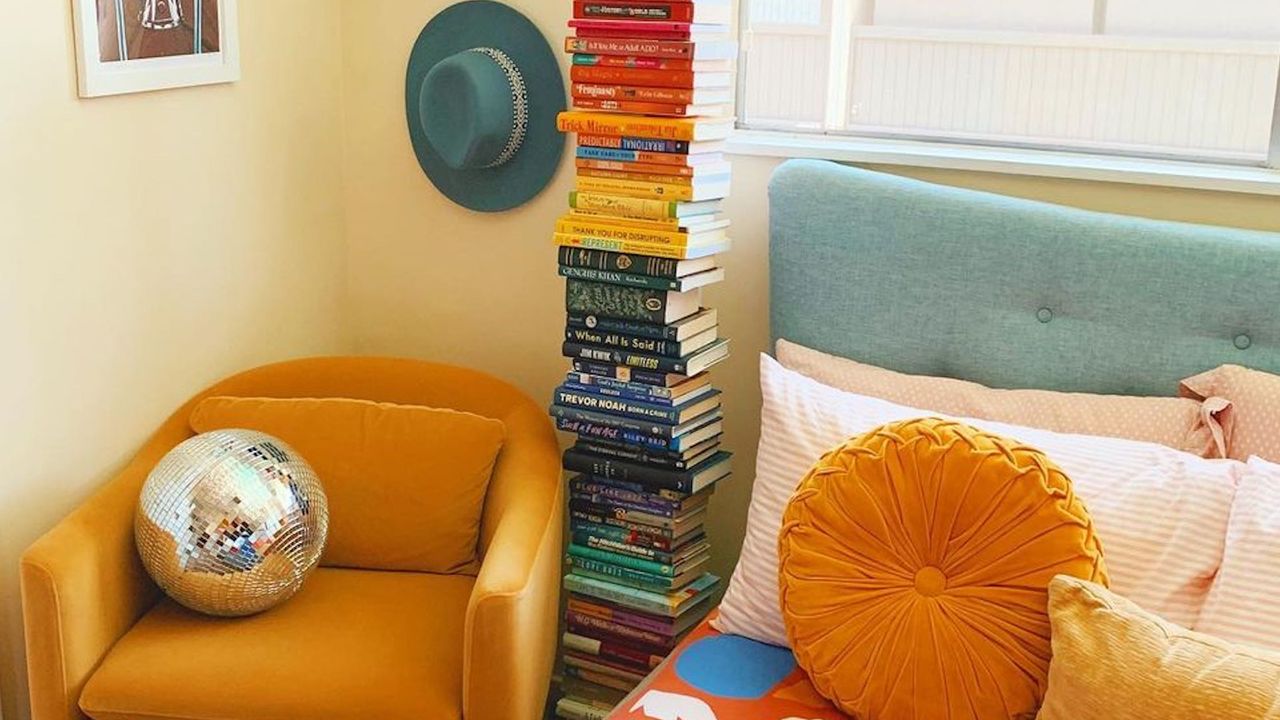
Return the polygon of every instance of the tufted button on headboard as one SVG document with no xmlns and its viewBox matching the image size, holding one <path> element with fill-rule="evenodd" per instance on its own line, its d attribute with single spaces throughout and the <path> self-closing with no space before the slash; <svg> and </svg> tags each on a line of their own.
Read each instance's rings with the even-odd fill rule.
<svg viewBox="0 0 1280 720">
<path fill-rule="evenodd" d="M 1228 362 L 1280 373 L 1280 234 L 1158 221 L 1093 212 L 938 185 L 821 161 L 795 160 L 778 167 L 770 184 L 771 334 L 821 350 L 908 373 L 953 376 L 993 386 L 1147 395 L 1174 395 L 1179 379 Z"/>
</svg>

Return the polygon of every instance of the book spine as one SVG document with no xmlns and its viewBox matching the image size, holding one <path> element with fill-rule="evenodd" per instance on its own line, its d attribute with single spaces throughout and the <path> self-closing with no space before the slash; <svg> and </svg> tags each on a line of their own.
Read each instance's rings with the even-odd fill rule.
<svg viewBox="0 0 1280 720">
<path fill-rule="evenodd" d="M 566 357 L 596 362 L 607 363 L 653 372 L 686 374 L 687 364 L 682 358 L 657 356 L 574 342 L 565 342 L 562 346 L 562 354 Z"/>
<path fill-rule="evenodd" d="M 611 564 L 574 556 L 569 556 L 569 563 L 574 569 L 592 574 L 599 579 L 624 583 L 636 588 L 656 592 L 667 592 L 673 589 L 673 580 Z"/>
<path fill-rule="evenodd" d="M 635 545 L 631 543 L 599 536 L 584 532 L 571 532 L 571 541 L 578 545 L 664 564 L 674 564 L 674 557 L 672 553 L 649 547 Z"/>
<path fill-rule="evenodd" d="M 661 185 L 668 185 L 693 188 L 696 180 L 690 176 L 661 173 L 657 174 L 628 169 L 624 170 L 610 170 L 590 168 L 579 168 L 577 175 L 580 179 L 584 177 L 628 181 L 628 182 Z"/>
<path fill-rule="evenodd" d="M 620 39 L 625 40 L 634 38 L 638 31 L 629 27 L 618 27 L 623 21 L 609 21 L 574 19 L 569 22 L 579 37 L 590 39 Z M 654 40 L 676 42 L 690 42 L 693 36 L 686 23 L 668 23 L 664 21 L 645 21 L 650 27 L 644 29 L 644 34 Z M 599 23 L 612 23 L 607 25 Z"/>
<path fill-rule="evenodd" d="M 700 507 L 705 503 L 704 496 L 652 488 L 642 484 L 619 482 L 608 479 L 585 475 L 579 475 L 570 481 L 571 492 L 587 495 L 599 495 L 610 499 L 658 508 L 663 512 L 678 514 L 691 507 Z"/>
<path fill-rule="evenodd" d="M 563 668 L 564 676 L 628 692 L 634 689 L 635 685 L 624 678 L 618 678 L 576 667 L 567 666 Z M 570 718 L 566 720 L 583 720 L 578 718 Z"/>
<path fill-rule="evenodd" d="M 574 98 L 655 103 L 667 105 L 689 105 L 694 104 L 695 95 L 692 89 L 615 85 L 587 83 L 572 83 L 570 92 Z M 652 72 L 662 72 L 656 69 Z"/>
<path fill-rule="evenodd" d="M 563 640 L 566 648 L 583 653 L 598 656 L 605 659 L 634 664 L 647 667 L 651 669 L 662 662 L 663 656 L 648 652 L 645 648 L 630 647 L 590 637 L 567 633 Z"/>
<path fill-rule="evenodd" d="M 645 612 L 668 616 L 672 615 L 673 609 L 664 597 L 661 601 L 656 593 L 640 591 L 626 586 L 595 583 L 586 584 L 578 580 L 572 574 L 565 577 L 565 584 L 569 590 L 601 599 Z"/>
<path fill-rule="evenodd" d="M 562 386 L 567 390 L 590 393 L 619 399 L 670 407 L 678 404 L 669 398 L 654 395 L 642 390 L 633 390 L 629 388 L 649 388 L 653 387 L 636 384 L 620 383 L 627 389 L 618 389 L 611 387 L 606 387 L 596 383 L 591 383 L 589 379 L 585 382 L 580 382 L 584 377 L 576 373 L 570 372 Z"/>
<path fill-rule="evenodd" d="M 586 329 L 566 328 L 566 341 L 640 353 L 644 353 L 671 358 L 681 358 L 682 343 L 611 333 L 604 333 Z"/>
<path fill-rule="evenodd" d="M 606 720 L 612 711 L 609 709 L 580 702 L 568 696 L 556 700 L 556 716 L 565 720 Z"/>
<path fill-rule="evenodd" d="M 629 382 L 608 377 L 582 374 L 575 371 L 570 372 L 578 378 L 575 382 L 580 385 L 587 385 L 644 402 L 656 402 L 660 400 L 667 404 L 674 404 L 672 389 L 659 385 Z M 663 333 L 657 332 L 666 326 L 645 326 L 634 323 L 611 323 L 607 328 L 603 319 L 597 319 L 592 323 L 582 323 L 570 321 L 567 326 L 577 328 L 593 327 L 612 332 L 625 331 L 629 334 L 653 337 L 657 339 L 664 339 Z M 645 335 L 641 335 L 648 327 L 657 329 Z"/>
<path fill-rule="evenodd" d="M 669 555 L 672 551 L 673 544 L 671 540 L 663 536 L 628 528 L 571 520 L 570 524 L 574 537 L 594 538 L 594 542 L 606 541 L 635 549 L 637 552 L 642 551 Z M 591 544 L 590 540 L 583 544 Z"/>
<path fill-rule="evenodd" d="M 602 604 L 600 599 L 589 597 L 582 597 L 571 594 L 567 604 L 567 609 L 583 614 L 638 628 L 642 628 L 667 637 L 674 637 L 677 633 L 677 623 L 669 616 L 664 613 L 650 613 L 632 608 L 619 603 Z"/>
<path fill-rule="evenodd" d="M 608 508 L 616 514 L 620 512 L 632 512 L 673 521 L 681 512 L 670 507 L 655 504 L 644 500 L 636 501 L 623 500 L 613 495 L 572 491 L 569 498 L 580 503 Z"/>
<path fill-rule="evenodd" d="M 650 152 L 638 150 L 626 150 L 619 148 L 581 146 L 576 149 L 576 157 L 580 159 L 595 160 L 606 162 L 631 163 L 643 163 L 653 165 L 662 165 L 674 167 L 691 167 L 690 158 L 695 156 L 673 153 Z"/>
<path fill-rule="evenodd" d="M 576 182 L 576 189 L 581 192 L 604 194 L 611 194 L 644 199 L 691 201 L 694 195 L 692 186 L 623 179 L 595 177 L 578 175 Z"/>
<path fill-rule="evenodd" d="M 566 650 L 563 654 L 564 661 L 567 666 L 571 666 L 601 674 L 613 676 L 637 684 L 642 681 L 646 673 L 644 669 L 632 665 L 603 660 L 596 656 L 585 655 L 573 650 Z"/>
<path fill-rule="evenodd" d="M 666 377 L 667 373 L 650 371 L 632 367 L 579 359 L 573 359 L 573 366 L 575 371 L 605 378 L 611 378 L 625 382 L 659 386 L 666 386 Z"/>
<path fill-rule="evenodd" d="M 568 554 L 576 558 L 595 561 L 620 566 L 655 575 L 669 576 L 674 574 L 674 566 L 659 563 L 630 556 L 614 553 L 604 550 L 590 547 L 571 544 L 568 549 Z"/>
<path fill-rule="evenodd" d="M 670 638 L 654 631 L 637 628 L 610 620 L 569 610 L 566 614 L 567 625 L 571 631 L 579 633 L 605 634 L 621 640 L 643 643 L 655 647 L 664 649 L 669 642 Z"/>
<path fill-rule="evenodd" d="M 636 39 L 619 39 L 568 37 L 565 41 L 565 52 L 577 53 L 652 57 L 663 58 L 692 59 L 695 49 L 695 43 Z"/>
<path fill-rule="evenodd" d="M 626 161 L 604 160 L 577 158 L 575 162 L 576 167 L 588 170 L 630 172 L 651 175 L 665 175 L 692 178 L 695 168 L 687 165 L 653 164 Z"/>
<path fill-rule="evenodd" d="M 563 387 L 556 389 L 555 400 L 557 405 L 582 408 L 598 412 L 629 416 L 644 421 L 655 421 L 668 424 L 676 424 L 678 420 L 678 411 L 673 407 L 656 406 L 569 389 Z"/>
<path fill-rule="evenodd" d="M 659 87 L 682 89 L 692 89 L 696 73 L 692 71 L 660 70 L 582 66 L 572 66 L 571 71 L 571 80 L 575 83 L 602 84 L 613 84 L 626 86 Z M 650 132 L 621 132 L 616 134 L 650 136 Z M 691 135 L 687 137 L 677 137 L 676 139 L 692 139 Z M 652 135 L 658 137 L 668 137 L 664 135 Z"/>
<path fill-rule="evenodd" d="M 639 288 L 669 291 L 678 290 L 680 285 L 678 281 L 654 276 L 629 274 L 588 268 L 560 265 L 559 274 L 563 277 L 595 282 L 601 282 Z M 572 248 L 559 248 L 564 251 Z"/>
<path fill-rule="evenodd" d="M 578 144 L 582 146 L 609 149 L 683 156 L 687 157 L 692 147 L 690 143 L 686 141 L 633 137 L 625 137 L 602 135 L 588 135 L 580 134 Z"/>
<path fill-rule="evenodd" d="M 651 420 L 611 414 L 586 410 L 576 407 L 568 407 L 557 404 L 551 407 L 550 413 L 553 417 L 613 427 L 629 432 L 670 440 L 676 426 Z"/>
<path fill-rule="evenodd" d="M 593 510 L 571 510 L 570 517 L 572 527 L 586 527 L 586 525 L 602 525 L 606 528 L 618 528 L 644 537 L 653 538 L 655 542 L 663 541 L 671 545 L 673 529 L 669 528 L 661 528 L 656 525 L 648 525 L 615 518 L 611 515 L 605 515 Z"/>
<path fill-rule="evenodd" d="M 556 423 L 557 429 L 568 432 L 572 432 L 588 438 L 594 437 L 628 443 L 642 444 L 651 448 L 665 449 L 669 447 L 670 441 L 643 433 L 622 429 L 611 425 L 607 425 L 564 417 L 556 417 Z"/>
<path fill-rule="evenodd" d="M 571 313 L 585 313 L 625 320 L 658 324 L 664 323 L 670 293 L 568 279 L 566 283 L 566 310 Z"/>
<path fill-rule="evenodd" d="M 583 512 L 580 516 L 571 517 L 570 526 L 576 530 L 602 536 L 611 536 L 617 538 L 623 538 L 628 542 L 639 545 L 650 546 L 668 551 L 673 547 L 673 541 L 668 530 L 639 524 L 629 523 L 611 518 L 598 517 L 599 522 L 586 519 L 592 514 Z"/>
<path fill-rule="evenodd" d="M 577 0 L 573 5 L 575 18 L 590 19 L 640 20 L 684 22 L 693 22 L 693 4 L 617 2 L 598 2 L 590 0 Z"/>
<path fill-rule="evenodd" d="M 563 462 L 566 469 L 573 471 L 587 473 L 593 476 L 647 484 L 684 493 L 691 492 L 693 479 L 689 473 L 674 471 L 622 462 L 607 458 L 594 457 L 586 453 L 571 448 L 565 451 Z"/>
<path fill-rule="evenodd" d="M 689 248 L 669 245 L 656 245 L 604 239 L 577 235 L 557 234 L 553 235 L 557 246 L 587 249 L 593 249 L 618 253 L 642 255 L 679 260 L 688 258 L 690 254 Z"/>
<path fill-rule="evenodd" d="M 574 191 L 570 195 L 570 207 L 577 210 L 585 210 L 623 217 L 660 220 L 675 218 L 678 205 L 673 201 L 625 197 L 594 193 L 585 193 Z"/>
<path fill-rule="evenodd" d="M 609 55 L 576 53 L 571 56 L 573 65 L 662 70 L 676 70 L 689 71 L 693 69 L 693 61 L 684 59 L 615 55 Z"/>
<path fill-rule="evenodd" d="M 587 236 L 609 240 L 616 240 L 625 242 L 680 246 L 689 245 L 689 233 L 662 231 L 585 221 L 572 217 L 566 217 L 556 222 L 556 233 Z"/>
<path fill-rule="evenodd" d="M 659 527 L 669 528 L 673 526 L 674 522 L 671 518 L 630 508 L 603 505 L 590 502 L 584 499 L 571 497 L 569 505 L 570 509 L 599 514 L 606 513 L 610 516 L 620 520 Z"/>
<path fill-rule="evenodd" d="M 689 120 L 639 117 L 628 115 L 617 115 L 571 111 L 560 113 L 557 118 L 557 126 L 560 131 L 595 135 L 599 134 L 686 141 L 693 141 L 695 124 Z M 579 71 L 597 71 L 622 72 L 615 69 L 582 67 L 571 68 L 571 73 Z M 575 77 L 573 81 L 596 82 L 589 78 L 582 79 Z"/>
<path fill-rule="evenodd" d="M 696 106 L 685 104 L 677 104 L 657 103 L 638 101 L 572 97 L 572 107 L 578 109 L 637 114 L 678 118 L 713 114 L 706 111 L 700 113 L 693 110 Z"/>
</svg>

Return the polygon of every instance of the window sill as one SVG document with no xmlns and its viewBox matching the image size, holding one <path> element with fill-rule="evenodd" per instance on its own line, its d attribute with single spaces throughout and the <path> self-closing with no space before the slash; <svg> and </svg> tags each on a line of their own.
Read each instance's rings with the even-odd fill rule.
<svg viewBox="0 0 1280 720">
<path fill-rule="evenodd" d="M 844 162 L 911 166 L 1149 185 L 1280 196 L 1280 170 L 1266 168 L 1060 152 L 1045 150 L 967 145 L 875 138 L 795 134 L 786 132 L 739 130 L 730 137 L 726 149 L 729 154 L 789 158 L 813 158 Z"/>
</svg>

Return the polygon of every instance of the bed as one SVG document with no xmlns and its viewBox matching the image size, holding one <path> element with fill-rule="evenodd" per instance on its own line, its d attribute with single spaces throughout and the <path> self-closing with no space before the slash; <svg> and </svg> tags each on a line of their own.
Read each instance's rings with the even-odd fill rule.
<svg viewBox="0 0 1280 720">
<path fill-rule="evenodd" d="M 1229 362 L 1280 373 L 1280 235 L 1109 215 L 937 185 L 820 161 L 789 161 L 775 171 L 770 187 L 771 334 L 823 351 L 914 374 L 955 377 L 992 386 L 1135 395 L 1172 395 L 1183 377 Z M 833 720 L 846 717 L 816 694 L 788 650 L 718 633 L 703 624 L 610 716 L 610 720 Z"/>
</svg>

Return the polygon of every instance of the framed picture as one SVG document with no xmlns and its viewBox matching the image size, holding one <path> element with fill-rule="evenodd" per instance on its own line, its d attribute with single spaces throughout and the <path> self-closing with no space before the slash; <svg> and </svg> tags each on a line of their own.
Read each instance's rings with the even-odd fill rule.
<svg viewBox="0 0 1280 720">
<path fill-rule="evenodd" d="M 239 79 L 239 56 L 236 0 L 73 0 L 80 97 L 93 97 L 235 81 Z"/>
</svg>

